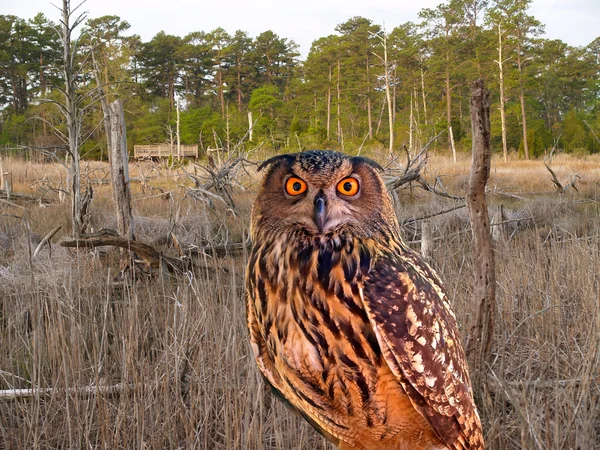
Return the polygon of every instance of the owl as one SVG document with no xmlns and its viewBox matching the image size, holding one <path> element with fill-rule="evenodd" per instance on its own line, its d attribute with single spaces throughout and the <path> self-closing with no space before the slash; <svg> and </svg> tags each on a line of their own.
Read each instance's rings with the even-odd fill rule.
<svg viewBox="0 0 600 450">
<path fill-rule="evenodd" d="M 251 231 L 253 245 L 247 267 L 247 320 L 252 350 L 261 373 L 274 392 L 326 437 L 343 449 L 378 450 L 421 449 L 484 449 L 480 420 L 473 399 L 471 384 L 455 317 L 439 277 L 401 238 L 399 225 L 377 163 L 367 158 L 347 156 L 339 152 L 315 150 L 276 156 L 263 163 L 260 169 L 267 169 L 252 210 Z"/>
</svg>

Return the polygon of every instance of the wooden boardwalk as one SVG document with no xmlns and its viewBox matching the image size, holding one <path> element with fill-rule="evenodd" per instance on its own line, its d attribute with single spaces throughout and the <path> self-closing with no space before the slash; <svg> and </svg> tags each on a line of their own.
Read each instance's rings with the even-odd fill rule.
<svg viewBox="0 0 600 450">
<path fill-rule="evenodd" d="M 171 146 L 167 144 L 158 144 L 154 145 L 134 145 L 134 159 L 147 158 L 157 158 L 173 156 L 177 158 L 177 146 L 175 145 Z M 198 157 L 198 145 L 180 145 L 181 153 L 181 157 Z"/>
</svg>

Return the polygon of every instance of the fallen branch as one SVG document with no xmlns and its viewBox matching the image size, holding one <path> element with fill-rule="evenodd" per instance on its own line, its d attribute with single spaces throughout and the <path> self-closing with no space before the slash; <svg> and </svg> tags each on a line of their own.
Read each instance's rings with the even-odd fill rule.
<svg viewBox="0 0 600 450">
<path fill-rule="evenodd" d="M 80 396 L 85 396 L 98 394 L 107 395 L 111 395 L 131 392 L 138 389 L 152 386 L 148 384 L 135 386 L 132 383 L 120 383 L 113 385 L 95 385 L 66 388 L 30 388 L 16 389 L 0 390 L 0 400 L 9 400 L 47 396 L 52 396 L 58 393 L 65 394 L 72 394 Z"/>
<path fill-rule="evenodd" d="M 8 193 L 4 190 L 0 189 L 0 199 L 4 199 L 8 200 L 10 197 L 10 200 L 19 200 L 29 202 L 39 202 L 44 204 L 48 204 L 51 202 L 41 197 L 35 197 L 30 195 L 22 194 L 18 194 L 12 191 Z"/>
<path fill-rule="evenodd" d="M 140 258 L 148 266 L 154 268 L 159 268 L 165 265 L 171 271 L 175 270 L 180 272 L 184 272 L 190 269 L 190 261 L 171 257 L 164 255 L 151 246 L 142 242 L 137 241 L 120 237 L 112 230 L 103 230 L 102 235 L 98 236 L 87 235 L 78 239 L 67 240 L 60 243 L 61 247 L 74 248 L 92 248 L 106 246 L 110 246 L 122 248 L 130 251 Z"/>
</svg>

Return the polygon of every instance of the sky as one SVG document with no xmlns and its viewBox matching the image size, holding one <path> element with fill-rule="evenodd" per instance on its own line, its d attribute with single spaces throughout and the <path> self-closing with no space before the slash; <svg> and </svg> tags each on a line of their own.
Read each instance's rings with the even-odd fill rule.
<svg viewBox="0 0 600 450">
<path fill-rule="evenodd" d="M 238 29 L 246 31 L 253 37 L 264 31 L 271 30 L 280 36 L 293 40 L 299 45 L 302 58 L 307 55 L 313 40 L 334 33 L 335 26 L 354 16 L 363 16 L 389 30 L 407 21 L 418 21 L 418 12 L 423 8 L 435 8 L 443 0 L 422 0 L 418 1 L 396 0 L 305 0 L 301 1 L 253 0 L 199 0 L 87 0 L 81 8 L 91 18 L 115 14 L 132 25 L 127 34 L 139 34 L 143 41 L 149 41 L 159 30 L 182 37 L 193 31 L 210 31 L 220 26 L 230 33 L 234 33 Z M 546 38 L 562 40 L 571 46 L 585 46 L 600 36 L 600 0 L 533 0 L 530 14 L 545 24 Z M 9 14 L 28 19 L 41 12 L 54 21 L 58 21 L 60 11 L 53 5 L 62 5 L 61 0 L 0 0 L 0 14 Z M 70 0 L 73 7 L 79 4 L 79 0 Z"/>
</svg>

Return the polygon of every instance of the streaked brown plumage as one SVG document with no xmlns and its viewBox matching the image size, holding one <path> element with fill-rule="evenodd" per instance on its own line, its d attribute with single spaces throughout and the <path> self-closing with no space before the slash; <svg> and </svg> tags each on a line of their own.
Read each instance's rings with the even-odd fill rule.
<svg viewBox="0 0 600 450">
<path fill-rule="evenodd" d="M 443 287 L 436 273 L 403 243 L 390 199 L 373 161 L 329 151 L 312 151 L 272 158 L 262 166 L 269 168 L 253 207 L 252 220 L 253 247 L 247 269 L 247 317 L 253 351 L 261 372 L 275 391 L 324 435 L 344 449 L 484 449 L 480 423 L 473 400 L 467 366 L 456 323 Z"/>
</svg>

